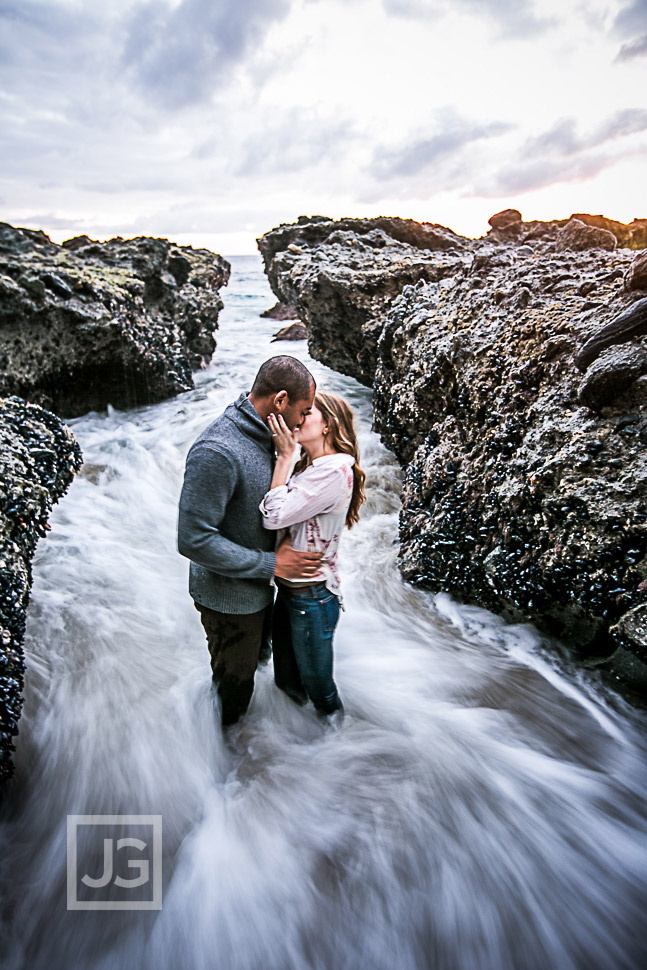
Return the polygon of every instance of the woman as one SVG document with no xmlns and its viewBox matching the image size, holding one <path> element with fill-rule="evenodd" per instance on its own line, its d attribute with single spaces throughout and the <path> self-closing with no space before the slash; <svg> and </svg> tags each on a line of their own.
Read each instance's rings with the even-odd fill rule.
<svg viewBox="0 0 647 970">
<path fill-rule="evenodd" d="M 278 592 L 274 610 L 273 645 L 275 680 L 278 687 L 299 704 L 305 704 L 309 698 L 321 716 L 344 710 L 333 677 L 333 634 L 338 621 L 341 602 L 337 560 L 338 547 L 343 525 L 349 528 L 359 519 L 359 509 L 365 498 L 363 488 L 366 474 L 358 467 L 359 455 L 351 407 L 339 396 L 318 392 L 309 415 L 293 434 L 280 416 L 269 415 L 268 423 L 276 444 L 277 458 L 270 489 L 260 506 L 266 529 L 287 530 L 294 549 L 322 552 L 320 573 L 313 579 L 291 580 L 277 579 Z M 288 482 L 296 442 L 301 446 L 301 455 Z"/>
</svg>

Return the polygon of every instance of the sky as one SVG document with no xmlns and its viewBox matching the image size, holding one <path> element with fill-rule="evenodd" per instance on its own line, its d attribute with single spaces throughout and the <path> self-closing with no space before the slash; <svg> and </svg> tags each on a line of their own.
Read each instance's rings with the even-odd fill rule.
<svg viewBox="0 0 647 970">
<path fill-rule="evenodd" d="M 94 237 L 154 235 L 228 254 L 256 252 L 255 237 L 300 215 L 355 216 L 391 215 L 439 223 L 471 237 L 485 234 L 489 215 L 508 207 L 518 208 L 526 219 L 564 218 L 577 211 L 601 213 L 624 222 L 647 214 L 647 0 L 102 0 L 0 0 L 0 221 L 45 230 L 56 242 L 83 233 Z"/>
</svg>

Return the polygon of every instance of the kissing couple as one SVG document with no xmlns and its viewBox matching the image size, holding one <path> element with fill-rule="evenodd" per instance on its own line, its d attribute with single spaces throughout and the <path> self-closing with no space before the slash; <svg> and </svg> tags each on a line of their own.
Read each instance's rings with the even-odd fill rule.
<svg viewBox="0 0 647 970">
<path fill-rule="evenodd" d="M 359 519 L 359 509 L 365 498 L 353 413 L 347 402 L 338 396 L 317 391 L 314 377 L 300 361 L 289 356 L 276 356 L 263 363 L 248 394 L 242 394 L 198 436 L 188 453 L 179 507 L 178 551 L 190 560 L 189 589 L 206 634 L 223 726 L 234 724 L 246 711 L 252 698 L 256 667 L 273 653 L 275 685 L 299 705 L 311 701 L 319 714 L 335 723 L 343 717 L 343 706 L 333 676 L 333 638 L 341 607 L 337 554 L 343 527 L 351 528 Z"/>
</svg>

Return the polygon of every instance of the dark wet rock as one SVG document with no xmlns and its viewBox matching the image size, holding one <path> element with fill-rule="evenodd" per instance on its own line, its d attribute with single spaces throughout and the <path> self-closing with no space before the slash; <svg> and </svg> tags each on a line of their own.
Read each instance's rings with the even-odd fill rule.
<svg viewBox="0 0 647 970">
<path fill-rule="evenodd" d="M 647 219 L 634 219 L 630 224 L 624 224 L 601 215 L 594 215 L 582 213 L 576 213 L 571 216 L 571 220 L 577 220 L 588 225 L 609 231 L 616 237 L 619 247 L 637 250 L 647 248 Z"/>
<path fill-rule="evenodd" d="M 647 694 L 647 603 L 644 603 L 626 612 L 610 630 L 615 642 L 620 644 L 612 654 L 596 666 L 622 682 L 630 684 L 643 695 Z"/>
<path fill-rule="evenodd" d="M 517 209 L 507 209 L 499 212 L 490 217 L 488 221 L 489 225 L 495 229 L 505 229 L 511 226 L 522 222 L 522 215 Z"/>
<path fill-rule="evenodd" d="M 82 235 L 65 240 L 62 244 L 63 248 L 73 252 L 88 246 L 94 245 L 95 241 L 86 235 Z"/>
<path fill-rule="evenodd" d="M 563 231 L 573 220 L 518 223 L 514 234 L 493 228 L 480 240 L 458 239 L 452 248 L 426 252 L 388 236 L 367 222 L 362 233 L 329 221 L 311 227 L 308 222 L 270 232 L 258 242 L 276 297 L 294 302 L 308 328 L 310 353 L 328 365 L 374 387 L 374 425 L 404 467 L 400 563 L 404 577 L 417 586 L 490 608 L 512 621 L 529 621 L 573 646 L 583 656 L 608 657 L 621 648 L 637 656 L 638 640 L 619 640 L 615 629 L 626 614 L 647 601 L 647 375 L 628 363 L 620 386 L 620 359 L 644 360 L 647 340 L 637 333 L 621 346 L 600 347 L 588 366 L 603 369 L 612 360 L 606 403 L 592 395 L 597 371 L 582 373 L 574 361 L 577 350 L 637 304 L 622 283 L 634 257 L 626 248 L 562 249 Z M 581 401 L 581 385 L 589 380 L 593 407 Z"/>
<path fill-rule="evenodd" d="M 576 359 L 576 364 L 582 371 L 586 368 L 608 347 L 624 343 L 638 337 L 647 335 L 647 298 L 643 298 L 628 306 L 608 323 L 603 326 L 591 337 L 584 344 L 578 353 Z"/>
<path fill-rule="evenodd" d="M 13 396 L 0 401 L 0 781 L 6 780 L 13 771 L 11 758 L 21 709 L 24 668 L 23 645 L 26 612 L 31 584 L 31 565 L 38 539 L 46 535 L 52 505 L 65 493 L 81 463 L 80 448 L 69 430 L 55 415 Z"/>
<path fill-rule="evenodd" d="M 643 253 L 635 257 L 625 277 L 625 288 L 629 291 L 639 291 L 643 290 L 647 291 L 647 253 Z"/>
<path fill-rule="evenodd" d="M 257 240 L 273 290 L 280 302 L 295 305 L 308 331 L 310 353 L 340 372 L 350 374 L 369 386 L 375 372 L 378 336 L 391 303 L 404 287 L 421 279 L 437 280 L 456 271 L 456 266 L 469 258 L 461 255 L 469 241 L 440 226 L 390 218 L 305 221 L 308 217 L 302 217 L 296 225 L 279 227 Z"/>
<path fill-rule="evenodd" d="M 641 658 L 633 651 L 619 646 L 609 657 L 597 663 L 591 665 L 596 669 L 606 672 L 617 681 L 630 685 L 638 693 L 643 696 L 647 695 L 647 662 Z M 611 629 L 615 635 L 620 635 L 621 628 L 619 625 Z"/>
<path fill-rule="evenodd" d="M 285 224 L 264 235 L 258 242 L 266 264 L 279 252 L 291 246 L 297 248 L 316 246 L 327 241 L 332 233 L 352 233 L 362 237 L 377 231 L 384 234 L 368 244 L 375 248 L 382 248 L 392 242 L 406 243 L 417 248 L 435 251 L 458 247 L 464 239 L 445 227 L 429 223 L 418 223 L 413 220 L 388 217 L 377 217 L 369 219 L 357 219 L 349 218 L 334 220 L 319 216 L 314 217 L 300 216 L 296 224 Z"/>
<path fill-rule="evenodd" d="M 599 248 L 607 250 L 614 250 L 618 243 L 616 236 L 609 230 L 588 225 L 576 218 L 572 218 L 560 231 L 556 247 L 559 251 L 568 250 L 580 251 L 590 249 Z"/>
<path fill-rule="evenodd" d="M 268 318 L 281 321 L 298 319 L 298 314 L 296 307 L 278 302 L 271 308 L 262 312 L 260 316 L 264 318 Z"/>
<path fill-rule="evenodd" d="M 299 320 L 297 322 L 283 328 L 276 333 L 272 338 L 272 342 L 285 340 L 288 341 L 293 341 L 307 339 L 308 335 L 307 329 L 305 327 Z"/>
<path fill-rule="evenodd" d="M 0 224 L 0 395 L 18 395 L 67 417 L 112 406 L 126 408 L 156 402 L 193 387 L 192 371 L 208 363 L 216 347 L 214 336 L 222 303 L 218 291 L 229 279 L 229 264 L 219 256 L 204 250 L 175 246 L 164 239 L 138 238 L 127 240 L 117 237 L 102 244 L 83 235 L 58 246 L 43 233 Z"/>
<path fill-rule="evenodd" d="M 619 348 L 611 347 L 605 350 L 601 354 L 587 370 L 578 393 L 579 400 L 593 410 L 599 410 L 624 393 L 636 379 L 647 372 L 647 347 L 637 346 L 624 346 Z"/>
</svg>

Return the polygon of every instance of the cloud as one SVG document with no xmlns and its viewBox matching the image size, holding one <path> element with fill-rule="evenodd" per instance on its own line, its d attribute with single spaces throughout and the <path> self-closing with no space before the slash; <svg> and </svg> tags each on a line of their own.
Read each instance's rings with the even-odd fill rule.
<svg viewBox="0 0 647 970">
<path fill-rule="evenodd" d="M 374 154 L 371 169 L 374 176 L 381 180 L 418 175 L 432 166 L 452 160 L 461 155 L 464 149 L 477 142 L 498 137 L 511 129 L 511 124 L 497 121 L 486 123 L 477 123 L 466 120 L 450 108 L 437 113 L 436 120 L 437 133 L 425 138 L 418 137 L 405 145 L 394 147 L 378 146 Z"/>
<path fill-rule="evenodd" d="M 622 43 L 624 61 L 645 53 L 644 2 L 584 0 L 546 36 L 541 33 L 558 4 L 551 1 L 550 10 L 535 0 L 116 0 L 0 0 L 0 125 L 3 147 L 0 187 L 5 219 L 25 222 L 28 213 L 56 232 L 185 234 L 246 230 L 260 211 L 266 224 L 276 224 L 302 211 L 349 210 L 365 197 L 376 210 L 399 199 L 430 200 L 442 194 L 458 203 L 481 192 L 491 195 L 591 177 L 627 155 L 644 151 L 645 114 L 635 87 L 625 84 L 616 64 L 608 81 L 603 74 Z M 586 124 L 579 119 L 599 98 L 612 106 Z M 450 97 L 456 106 L 428 115 L 440 98 Z M 537 37 L 536 48 L 503 39 Z M 589 105 L 577 105 L 584 85 L 590 85 Z M 530 127 L 538 115 L 548 120 Z"/>
<path fill-rule="evenodd" d="M 44 73 L 49 73 L 50 84 L 43 87 L 43 98 L 48 101 L 53 86 L 52 81 L 60 79 L 59 71 L 66 73 L 76 70 L 77 74 L 87 65 L 91 47 L 85 40 L 91 35 L 100 33 L 100 25 L 105 19 L 99 8 L 88 7 L 72 8 L 59 2 L 48 3 L 37 0 L 0 0 L 0 77 L 15 80 L 16 69 L 24 72 L 21 78 L 21 87 L 30 87 L 32 82 L 42 79 Z M 73 50 L 76 62 L 71 63 L 70 54 Z"/>
<path fill-rule="evenodd" d="M 618 36 L 626 40 L 620 49 L 615 59 L 616 62 L 621 62 L 647 55 L 647 0 L 632 0 L 621 8 L 614 20 L 612 30 Z"/>
<path fill-rule="evenodd" d="M 647 22 L 647 0 L 630 0 L 632 1 L 624 5 L 615 18 L 613 25 L 613 30 L 620 36 L 626 38 L 631 38 L 644 33 Z"/>
<path fill-rule="evenodd" d="M 79 220 L 61 217 L 52 212 L 42 212 L 30 214 L 22 220 L 26 227 L 34 226 L 38 227 L 47 226 L 48 230 L 70 230 L 76 232 L 79 224 Z"/>
<path fill-rule="evenodd" d="M 578 135 L 576 121 L 572 118 L 562 119 L 555 123 L 551 129 L 527 140 L 521 151 L 522 158 L 533 158 L 539 155 L 558 155 L 564 157 L 574 155 L 599 146 L 611 141 L 647 130 L 647 110 L 634 108 L 618 111 L 602 122 L 591 133 L 584 135 Z"/>
<path fill-rule="evenodd" d="M 617 63 L 620 62 L 634 59 L 634 58 L 647 56 L 647 33 L 645 35 L 622 45 L 615 59 Z"/>
<path fill-rule="evenodd" d="M 235 174 L 242 177 L 284 172 L 295 172 L 324 163 L 328 165 L 359 137 L 352 123 L 342 119 L 333 121 L 319 118 L 316 114 L 298 108 L 294 108 L 259 131 L 248 137 L 240 152 L 240 157 L 234 168 Z"/>
<path fill-rule="evenodd" d="M 642 132 L 647 130 L 647 110 L 634 108 L 617 111 L 605 121 L 601 123 L 588 140 L 583 146 L 587 148 L 589 144 L 595 146 L 619 138 Z"/>
<path fill-rule="evenodd" d="M 177 109 L 207 102 L 216 88 L 230 80 L 233 72 L 260 43 L 272 24 L 285 18 L 290 10 L 292 0 L 204 0 L 183 0 L 174 6 L 163 0 L 151 0 L 133 7 L 123 53 L 123 63 L 133 81 L 146 97 L 167 109 Z"/>
<path fill-rule="evenodd" d="M 466 13 L 478 15 L 495 23 L 500 29 L 503 36 L 535 36 L 555 23 L 552 19 L 535 15 L 533 0 L 452 0 L 451 4 L 438 0 L 383 0 L 383 5 L 387 13 L 398 17 L 434 19 L 444 14 L 449 8 L 462 10 Z"/>
<path fill-rule="evenodd" d="M 489 182 L 478 184 L 473 194 L 486 197 L 497 197 L 537 190 L 553 184 L 585 180 L 593 177 L 618 159 L 605 155 L 592 155 L 585 157 L 571 159 L 566 162 L 562 159 L 541 158 L 514 165 L 502 167 Z"/>
<path fill-rule="evenodd" d="M 647 145 L 622 141 L 647 130 L 647 110 L 632 108 L 615 112 L 588 133 L 580 134 L 574 118 L 561 119 L 545 132 L 528 139 L 519 149 L 515 163 L 502 166 L 493 178 L 479 186 L 477 194 L 496 197 L 512 193 L 536 190 L 553 184 L 584 180 L 593 177 L 624 158 L 647 156 Z"/>
<path fill-rule="evenodd" d="M 436 18 L 442 14 L 442 3 L 435 2 L 427 0 L 383 0 L 383 7 L 388 14 L 399 17 L 408 18 Z"/>
</svg>

